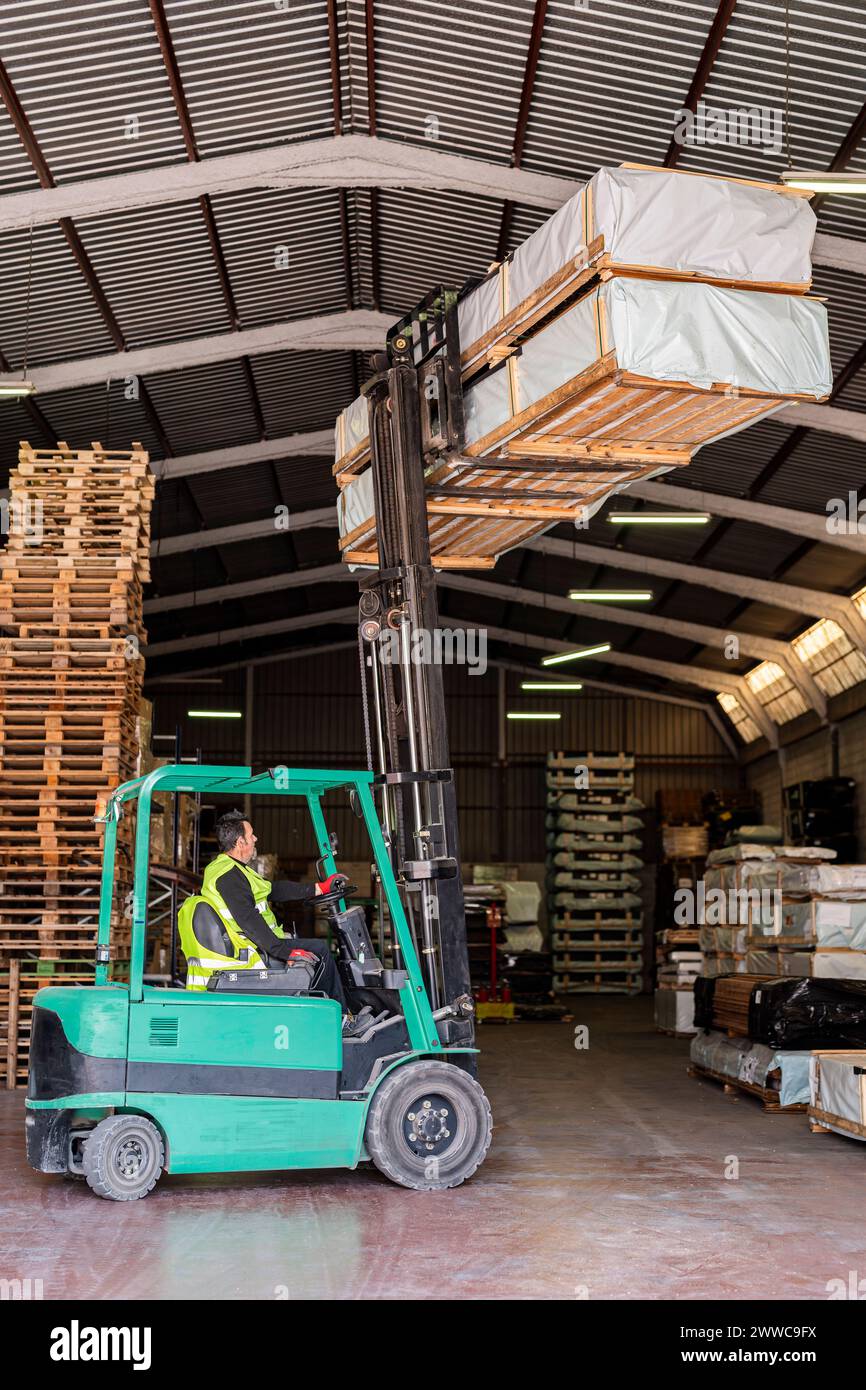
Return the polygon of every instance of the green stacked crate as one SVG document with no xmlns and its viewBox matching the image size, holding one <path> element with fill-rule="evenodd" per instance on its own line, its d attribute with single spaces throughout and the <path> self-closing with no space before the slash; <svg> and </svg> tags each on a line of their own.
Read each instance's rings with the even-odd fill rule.
<svg viewBox="0 0 866 1390">
<path fill-rule="evenodd" d="M 554 957 L 554 988 L 561 993 L 639 993 L 644 973 L 641 880 L 639 876 L 643 804 L 634 795 L 634 757 L 623 753 L 608 754 L 555 752 L 547 756 L 547 877 L 548 909 Z"/>
</svg>

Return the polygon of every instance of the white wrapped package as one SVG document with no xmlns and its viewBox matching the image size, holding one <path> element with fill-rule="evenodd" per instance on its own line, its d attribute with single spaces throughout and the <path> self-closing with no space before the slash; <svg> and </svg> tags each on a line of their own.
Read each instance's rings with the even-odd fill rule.
<svg viewBox="0 0 866 1390">
<path fill-rule="evenodd" d="M 807 395 L 822 399 L 832 388 L 826 308 L 818 301 L 797 296 L 724 288 L 704 283 L 617 278 L 599 286 L 528 340 L 514 363 L 512 380 L 506 365 L 480 379 L 465 392 L 466 442 L 475 443 L 505 424 L 517 412 L 525 411 L 613 350 L 618 369 L 661 382 L 684 382 L 703 390 L 718 383 L 780 396 Z"/>
<path fill-rule="evenodd" d="M 865 980 L 866 976 L 866 953 L 849 950 L 839 950 L 821 951 L 817 950 L 812 953 L 787 951 L 782 951 L 783 963 L 783 973 L 790 976 L 802 976 L 816 978 Z"/>
<path fill-rule="evenodd" d="M 734 926 L 714 926 L 705 924 L 700 926 L 699 933 L 699 944 L 702 950 L 709 951 L 741 954 L 746 951 L 746 944 L 747 928 Z"/>
<path fill-rule="evenodd" d="M 746 973 L 754 975 L 778 976 L 784 973 L 782 967 L 781 952 L 774 949 L 751 949 L 747 952 L 746 961 Z"/>
<path fill-rule="evenodd" d="M 637 850 L 641 848 L 641 839 L 633 835 L 609 836 L 566 833 L 548 837 L 548 847 L 574 854 L 585 852 L 612 853 L 619 854 L 625 851 Z M 643 861 L 629 854 L 623 862 L 625 867 L 643 867 Z M 558 857 L 554 862 L 559 863 Z"/>
<path fill-rule="evenodd" d="M 612 852 L 603 842 L 591 847 L 598 852 L 591 858 L 581 858 L 568 851 L 561 851 L 554 855 L 554 864 L 559 868 L 574 871 L 603 872 L 618 869 L 640 869 L 644 867 L 644 861 L 635 855 Z"/>
<path fill-rule="evenodd" d="M 659 988 L 654 991 L 654 1014 L 656 1026 L 661 1029 L 678 1033 L 694 1033 L 694 996 L 691 990 Z"/>
<path fill-rule="evenodd" d="M 811 279 L 811 249 L 817 218 L 806 199 L 749 184 L 674 171 L 604 168 L 516 250 L 507 274 L 507 309 L 513 309 L 601 235 L 603 252 L 611 265 L 665 270 L 675 274 L 754 283 L 780 283 L 808 287 Z"/>
<path fill-rule="evenodd" d="M 707 388 L 719 382 L 776 394 L 800 393 L 823 397 L 832 389 L 826 309 L 818 300 L 756 291 L 745 292 L 702 283 L 617 279 L 600 288 L 610 321 L 612 339 L 620 369 L 661 380 L 684 381 Z"/>
<path fill-rule="evenodd" d="M 727 953 L 715 953 L 705 952 L 701 974 L 705 977 L 716 977 L 729 974 L 739 974 L 746 973 L 746 956 Z"/>
<path fill-rule="evenodd" d="M 753 1042 L 746 1038 L 729 1038 L 718 1032 L 713 1031 L 706 1033 L 698 1033 L 691 1043 L 690 1052 L 692 1062 L 709 1071 L 767 1089 L 777 1090 L 781 1105 L 808 1104 L 810 1096 L 810 1068 L 811 1054 L 807 1051 L 775 1051 L 763 1044 Z"/>
<path fill-rule="evenodd" d="M 794 861 L 801 860 L 818 862 L 835 860 L 837 852 L 832 849 L 813 846 L 793 846 L 744 843 L 712 851 L 707 858 L 707 866 L 751 860 L 766 860 L 779 858 Z"/>
<path fill-rule="evenodd" d="M 866 899 L 866 865 L 840 865 L 800 862 L 786 858 L 750 863 L 744 872 L 743 883 L 750 890 L 805 896 L 813 896 Z"/>
<path fill-rule="evenodd" d="M 602 233 L 606 255 L 617 265 L 663 267 L 679 273 L 752 282 L 778 282 L 808 286 L 811 279 L 811 249 L 817 221 L 807 199 L 736 181 L 664 171 L 604 168 L 590 182 L 590 238 Z"/>
<path fill-rule="evenodd" d="M 537 924 L 541 899 L 541 888 L 535 881 L 504 881 L 502 885 L 506 903 L 505 914 L 507 922 L 515 924 Z"/>
<path fill-rule="evenodd" d="M 762 922 L 758 913 L 752 923 L 752 933 L 775 938 L 781 942 L 789 939 L 831 948 L 845 948 L 853 950 L 866 950 L 866 900 L 830 900 L 811 899 L 804 901 L 785 902 L 781 904 L 774 918 L 768 922 Z"/>
<path fill-rule="evenodd" d="M 684 382 L 703 390 L 717 384 L 782 396 L 808 395 L 821 400 L 832 388 L 826 309 L 819 301 L 798 296 L 731 289 L 702 283 L 618 278 L 601 285 L 541 329 L 524 344 L 521 355 L 470 385 L 464 394 L 466 444 L 476 443 L 580 374 L 611 350 L 620 370 L 662 382 Z M 359 398 L 342 413 L 337 425 L 337 458 L 367 437 L 366 399 Z"/>
<path fill-rule="evenodd" d="M 813 1052 L 810 1061 L 810 1117 L 819 1121 L 825 1127 L 861 1140 L 866 1138 L 866 1051 Z"/>
<path fill-rule="evenodd" d="M 775 848 L 762 844 L 740 844 L 711 851 L 706 861 L 708 867 L 734 863 L 746 860 L 772 858 L 776 852 Z"/>
</svg>

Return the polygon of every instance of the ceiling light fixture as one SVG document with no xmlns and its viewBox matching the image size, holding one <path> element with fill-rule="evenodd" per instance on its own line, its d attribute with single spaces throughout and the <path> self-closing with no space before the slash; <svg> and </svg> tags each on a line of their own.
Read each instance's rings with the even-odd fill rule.
<svg viewBox="0 0 866 1390">
<path fill-rule="evenodd" d="M 31 396 L 37 392 L 32 380 L 27 379 L 0 381 L 0 398 L 23 398 Z"/>
<path fill-rule="evenodd" d="M 577 682 L 531 681 L 523 681 L 520 688 L 525 691 L 549 691 L 553 692 L 574 691 L 579 691 L 583 689 L 583 685 Z"/>
<path fill-rule="evenodd" d="M 514 721 L 556 721 L 561 719 L 561 714 L 558 712 L 540 712 L 518 711 L 508 711 L 506 719 Z"/>
<path fill-rule="evenodd" d="M 653 594 L 651 590 L 571 590 L 568 594 L 569 599 L 576 601 L 607 602 L 632 601 L 643 602 L 652 600 Z"/>
<path fill-rule="evenodd" d="M 666 513 L 640 512 L 636 511 L 625 513 L 612 513 L 607 518 L 610 523 L 619 525 L 628 524 L 689 525 L 703 525 L 710 521 L 709 513 Z"/>
<path fill-rule="evenodd" d="M 611 643 L 604 643 L 585 649 L 562 653 L 542 659 L 541 665 L 545 667 L 561 664 L 569 661 L 607 652 L 611 649 Z"/>
<path fill-rule="evenodd" d="M 816 193 L 827 194 L 837 193 L 846 194 L 866 194 L 866 174 L 859 172 L 825 171 L 807 171 L 789 170 L 782 173 L 782 181 L 790 187 L 808 190 Z"/>
<path fill-rule="evenodd" d="M 188 717 L 193 718 L 236 719 L 241 719 L 243 716 L 241 711 L 213 710 L 191 710 L 187 712 Z"/>
</svg>

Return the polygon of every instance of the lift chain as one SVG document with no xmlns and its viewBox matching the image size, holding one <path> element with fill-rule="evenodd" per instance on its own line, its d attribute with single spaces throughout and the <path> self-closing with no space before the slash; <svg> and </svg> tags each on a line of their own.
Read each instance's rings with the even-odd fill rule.
<svg viewBox="0 0 866 1390">
<path fill-rule="evenodd" d="M 358 636 L 362 707 L 367 763 L 367 769 L 372 772 L 373 766 L 367 686 L 365 652 L 365 644 L 359 629 Z M 371 660 L 375 658 L 371 651 Z"/>
</svg>

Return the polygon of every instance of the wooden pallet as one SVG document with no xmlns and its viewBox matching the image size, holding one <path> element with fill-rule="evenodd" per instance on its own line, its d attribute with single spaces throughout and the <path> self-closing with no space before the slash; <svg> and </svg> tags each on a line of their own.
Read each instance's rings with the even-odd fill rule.
<svg viewBox="0 0 866 1390">
<path fill-rule="evenodd" d="M 613 352 L 464 449 L 463 464 L 440 467 L 427 478 L 427 504 L 432 562 L 437 567 L 486 560 L 523 543 L 560 521 L 579 522 L 583 511 L 662 467 L 684 467 L 703 444 L 764 417 L 789 399 L 741 389 L 734 393 L 723 383 L 702 390 L 684 382 L 661 382 L 619 370 Z M 340 547 L 348 563 L 377 564 L 373 516 L 342 537 Z M 344 487 L 354 480 L 358 459 L 349 470 L 338 465 L 337 482 Z M 442 488 L 460 488 L 461 498 L 446 495 Z M 509 499 L 509 492 L 520 492 L 520 500 Z M 485 469 L 485 459 L 497 466 Z"/>
<path fill-rule="evenodd" d="M 718 1073 L 692 1062 L 687 1071 L 689 1076 L 699 1080 L 709 1079 L 721 1084 L 726 1094 L 746 1093 L 756 1097 L 762 1101 L 765 1112 L 783 1114 L 801 1114 L 807 1111 L 808 1106 L 804 1103 L 782 1106 L 779 1100 L 779 1094 L 774 1090 Z"/>
<path fill-rule="evenodd" d="M 145 662 L 130 639 L 143 649 L 142 588 L 149 575 L 149 516 L 154 487 L 145 450 L 107 451 L 95 443 L 90 450 L 72 451 L 64 442 L 49 450 L 37 450 L 24 443 L 9 482 L 12 506 L 42 523 L 38 548 L 17 532 L 0 555 L 0 802 L 0 1029 L 10 1085 L 26 1076 L 29 1030 L 28 995 L 54 971 L 65 958 L 72 970 L 91 972 L 99 909 L 103 828 L 93 817 L 110 790 L 137 772 L 138 705 Z M 131 824 L 120 825 L 110 934 L 113 959 L 128 955 L 130 946 Z"/>
</svg>

